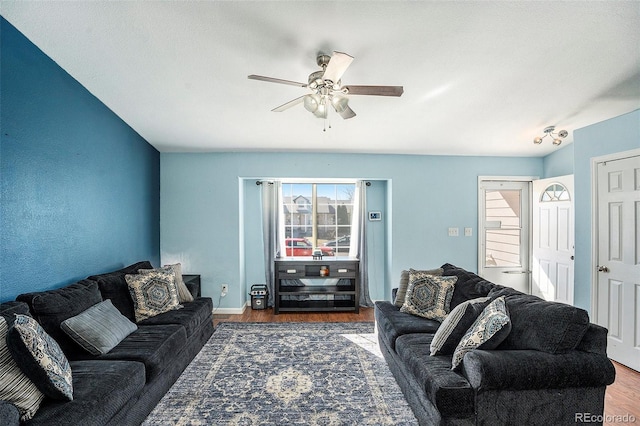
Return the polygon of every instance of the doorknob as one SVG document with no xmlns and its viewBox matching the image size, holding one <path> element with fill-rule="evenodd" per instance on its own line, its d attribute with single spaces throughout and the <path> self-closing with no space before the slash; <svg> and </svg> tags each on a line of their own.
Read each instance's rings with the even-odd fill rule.
<svg viewBox="0 0 640 426">
<path fill-rule="evenodd" d="M 609 271 L 608 267 L 604 266 L 599 266 L 598 269 L 599 272 L 603 272 L 608 273 Z"/>
</svg>

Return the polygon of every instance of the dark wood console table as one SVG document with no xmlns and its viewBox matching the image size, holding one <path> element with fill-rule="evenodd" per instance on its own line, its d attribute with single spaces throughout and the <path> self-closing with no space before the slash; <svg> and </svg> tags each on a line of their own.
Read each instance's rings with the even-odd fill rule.
<svg viewBox="0 0 640 426">
<path fill-rule="evenodd" d="M 327 257 L 317 260 L 310 257 L 290 257 L 275 259 L 274 296 L 274 315 L 282 311 L 348 311 L 359 312 L 359 260 L 354 258 Z M 340 279 L 341 282 L 334 285 L 326 284 L 327 279 Z M 283 285 L 283 280 L 296 280 L 296 285 Z"/>
</svg>

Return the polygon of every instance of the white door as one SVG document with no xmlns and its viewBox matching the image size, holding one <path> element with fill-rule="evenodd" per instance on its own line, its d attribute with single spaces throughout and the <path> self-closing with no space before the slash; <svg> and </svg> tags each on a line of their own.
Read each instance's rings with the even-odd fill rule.
<svg viewBox="0 0 640 426">
<path fill-rule="evenodd" d="M 616 160 L 597 163 L 597 201 L 598 241 L 597 262 L 596 299 L 597 323 L 608 328 L 608 353 L 609 357 L 640 372 L 640 185 L 640 155 Z"/>
<path fill-rule="evenodd" d="M 530 181 L 515 181 L 479 180 L 479 274 L 489 281 L 514 288 L 525 293 L 530 293 L 529 266 L 529 215 Z"/>
<path fill-rule="evenodd" d="M 549 179 L 533 180 L 532 216 L 532 294 L 547 300 L 573 304 L 574 270 L 574 234 L 573 191 L 574 183 L 573 174 Z"/>
</svg>

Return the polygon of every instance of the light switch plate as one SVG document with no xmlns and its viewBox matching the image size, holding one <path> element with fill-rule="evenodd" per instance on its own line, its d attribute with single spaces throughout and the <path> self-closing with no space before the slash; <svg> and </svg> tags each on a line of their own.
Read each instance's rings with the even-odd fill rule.
<svg viewBox="0 0 640 426">
<path fill-rule="evenodd" d="M 464 235 L 467 237 L 469 237 L 473 235 L 473 233 L 472 229 L 473 228 L 467 227 L 465 228 L 464 229 Z"/>
<path fill-rule="evenodd" d="M 455 227 L 451 227 L 449 228 L 448 229 L 448 236 L 455 237 L 459 236 L 459 228 Z"/>
</svg>

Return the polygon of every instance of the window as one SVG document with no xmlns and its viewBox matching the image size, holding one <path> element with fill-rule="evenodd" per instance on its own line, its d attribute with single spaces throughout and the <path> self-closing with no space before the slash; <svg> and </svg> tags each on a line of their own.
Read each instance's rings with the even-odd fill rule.
<svg viewBox="0 0 640 426">
<path fill-rule="evenodd" d="M 570 200 L 569 192 L 567 190 L 565 186 L 559 183 L 555 183 L 548 186 L 542 194 L 540 200 L 542 202 L 566 201 Z"/>
<path fill-rule="evenodd" d="M 326 256 L 345 256 L 349 254 L 354 196 L 355 192 L 355 183 L 302 183 L 282 182 L 283 220 L 279 221 L 284 225 L 285 244 L 287 252 L 285 256 L 311 256 L 314 248 L 319 248 Z"/>
</svg>

